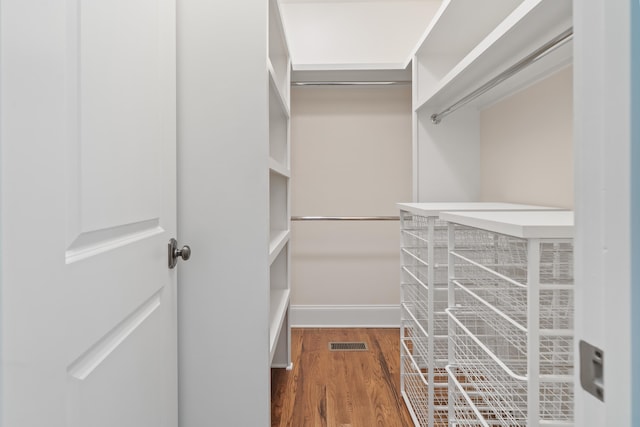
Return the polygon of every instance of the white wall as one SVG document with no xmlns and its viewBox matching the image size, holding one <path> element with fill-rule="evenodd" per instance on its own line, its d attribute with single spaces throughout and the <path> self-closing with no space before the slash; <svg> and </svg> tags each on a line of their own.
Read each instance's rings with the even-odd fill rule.
<svg viewBox="0 0 640 427">
<path fill-rule="evenodd" d="M 449 116 L 439 124 L 433 124 L 430 118 L 433 111 L 423 107 L 415 116 L 416 148 L 415 160 L 416 178 L 416 201 L 420 202 L 469 201 L 478 201 L 480 188 L 479 141 L 479 115 L 476 109 L 469 107 L 458 110 Z"/>
<path fill-rule="evenodd" d="M 284 0 L 281 5 L 283 19 L 288 39 L 294 69 L 319 68 L 361 67 L 365 64 L 405 64 L 440 4 L 441 0 L 330 0 L 314 1 Z"/>
<path fill-rule="evenodd" d="M 291 98 L 292 216 L 350 216 L 397 215 L 395 202 L 411 200 L 411 89 L 409 85 L 376 88 L 314 87 L 293 88 Z M 317 222 L 293 222 L 292 227 L 292 306 L 295 314 L 303 306 L 386 305 L 399 303 L 399 222 Z"/>
<path fill-rule="evenodd" d="M 573 208 L 573 114 L 572 67 L 568 67 L 480 112 L 480 138 L 481 188 L 480 196 L 482 201 L 499 201 Z"/>
</svg>

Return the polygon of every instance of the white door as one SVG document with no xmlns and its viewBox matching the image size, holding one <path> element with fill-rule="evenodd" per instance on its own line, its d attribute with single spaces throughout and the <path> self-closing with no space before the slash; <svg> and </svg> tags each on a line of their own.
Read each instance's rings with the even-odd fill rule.
<svg viewBox="0 0 640 427">
<path fill-rule="evenodd" d="M 0 0 L 0 198 L 1 263 L 0 300 L 1 368 L 0 427 L 176 427 L 177 421 L 176 272 L 167 268 L 167 241 L 175 235 L 175 0 Z"/>
<path fill-rule="evenodd" d="M 638 406 L 637 398 L 632 398 L 632 375 L 639 364 L 632 362 L 632 257 L 632 218 L 639 213 L 632 211 L 631 197 L 638 182 L 632 183 L 631 166 L 631 131 L 632 127 L 631 94 L 632 81 L 638 77 L 631 72 L 631 26 L 638 24 L 629 20 L 632 2 L 601 0 L 586 1 L 574 0 L 575 135 L 576 199 L 576 320 L 575 331 L 576 341 L 582 340 L 603 350 L 603 401 L 581 388 L 579 371 L 576 377 L 576 427 L 628 427 L 632 425 L 632 406 Z M 593 358 L 588 358 L 579 366 L 582 371 L 593 368 Z M 636 16 L 638 0 L 633 1 Z"/>
</svg>

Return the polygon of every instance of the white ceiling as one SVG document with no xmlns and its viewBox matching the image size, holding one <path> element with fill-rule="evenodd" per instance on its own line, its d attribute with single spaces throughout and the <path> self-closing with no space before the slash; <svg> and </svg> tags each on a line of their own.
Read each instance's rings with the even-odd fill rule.
<svg viewBox="0 0 640 427">
<path fill-rule="evenodd" d="M 293 64 L 294 70 L 377 69 L 393 69 L 404 68 L 412 55 L 414 49 L 442 0 L 280 0 L 280 6 Z"/>
<path fill-rule="evenodd" d="M 280 3 L 355 3 L 353 2 L 362 3 L 369 3 L 380 2 L 393 3 L 399 0 L 279 0 Z M 441 3 L 441 0 L 414 0 L 417 2 L 422 2 L 426 3 L 433 2 Z"/>
</svg>

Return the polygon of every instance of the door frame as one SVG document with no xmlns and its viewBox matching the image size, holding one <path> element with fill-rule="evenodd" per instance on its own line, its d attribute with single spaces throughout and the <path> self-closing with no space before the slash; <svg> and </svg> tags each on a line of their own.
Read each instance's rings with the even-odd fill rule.
<svg viewBox="0 0 640 427">
<path fill-rule="evenodd" d="M 638 215 L 636 195 L 632 193 L 640 159 L 630 161 L 632 151 L 631 74 L 631 4 L 636 9 L 638 0 L 596 0 L 590 1 L 574 0 L 574 137 L 576 238 L 575 242 L 576 312 L 575 338 L 576 364 L 579 359 L 578 341 L 584 340 L 604 350 L 604 403 L 585 392 L 580 385 L 580 365 L 576 371 L 575 399 L 576 427 L 631 426 L 632 404 L 632 318 L 632 260 L 640 258 L 636 250 L 632 255 L 632 218 Z"/>
<path fill-rule="evenodd" d="M 640 328 L 640 304 L 640 77 L 640 28 L 640 0 L 630 0 L 631 6 L 631 88 L 631 196 L 631 236 L 632 240 L 631 255 L 632 268 L 631 275 L 631 305 L 637 309 L 632 311 L 632 319 L 631 323 L 632 339 L 631 359 L 632 375 L 631 402 L 637 401 L 640 394 L 640 336 L 638 332 Z M 640 405 L 632 405 L 632 426 L 640 426 Z"/>
</svg>

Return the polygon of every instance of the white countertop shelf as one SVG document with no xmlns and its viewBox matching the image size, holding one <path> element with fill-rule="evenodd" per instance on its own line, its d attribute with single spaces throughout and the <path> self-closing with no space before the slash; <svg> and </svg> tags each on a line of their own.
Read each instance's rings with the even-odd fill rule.
<svg viewBox="0 0 640 427">
<path fill-rule="evenodd" d="M 553 207 L 548 207 L 533 205 L 496 202 L 428 202 L 426 203 L 398 203 L 397 205 L 400 210 L 407 211 L 417 215 L 428 216 L 439 216 L 441 212 L 448 211 L 499 211 L 538 210 L 542 211 L 557 210 L 561 208 Z"/>
<path fill-rule="evenodd" d="M 450 222 L 520 238 L 562 239 L 574 237 L 574 211 L 486 211 L 484 212 L 442 212 L 439 217 L 443 220 Z"/>
</svg>

